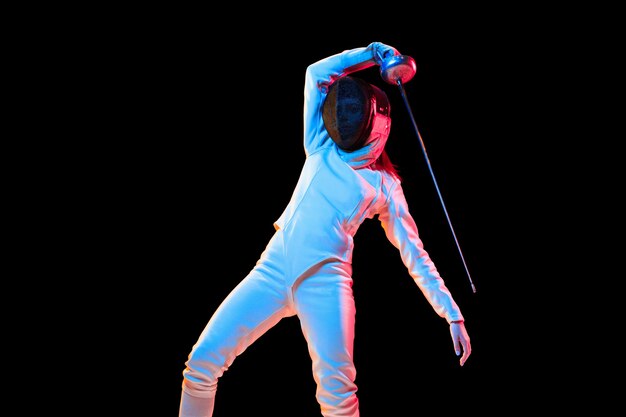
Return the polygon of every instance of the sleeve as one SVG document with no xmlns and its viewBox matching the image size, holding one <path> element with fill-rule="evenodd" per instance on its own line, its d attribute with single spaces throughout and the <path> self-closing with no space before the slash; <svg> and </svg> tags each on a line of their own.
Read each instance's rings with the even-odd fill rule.
<svg viewBox="0 0 626 417">
<path fill-rule="evenodd" d="M 308 66 L 305 73 L 303 127 L 304 125 L 304 148 L 307 156 L 325 145 L 331 139 L 325 129 L 322 117 L 322 107 L 330 85 L 337 79 L 351 73 L 365 69 L 375 65 L 380 64 L 381 60 L 389 54 L 398 54 L 397 50 L 379 42 L 374 42 L 367 46 L 343 51 L 320 60 Z"/>
<path fill-rule="evenodd" d="M 417 226 L 410 212 L 400 183 L 396 181 L 392 187 L 387 203 L 379 214 L 379 219 L 389 241 L 399 250 L 401 258 L 409 273 L 423 294 L 439 316 L 446 319 L 448 323 L 459 320 L 465 320 L 459 308 L 438 272 L 428 253 L 424 250 L 424 246 L 419 236 Z"/>
</svg>

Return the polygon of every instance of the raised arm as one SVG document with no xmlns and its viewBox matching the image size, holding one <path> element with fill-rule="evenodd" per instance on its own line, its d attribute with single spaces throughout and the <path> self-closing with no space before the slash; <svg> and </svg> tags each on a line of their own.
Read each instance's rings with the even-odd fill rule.
<svg viewBox="0 0 626 417">
<path fill-rule="evenodd" d="M 346 50 L 322 59 L 308 66 L 305 75 L 304 102 L 304 145 L 307 156 L 332 140 L 329 136 L 324 127 L 322 116 L 322 106 L 330 85 L 337 79 L 344 76 L 382 63 L 387 57 L 400 54 L 395 48 L 379 42 L 374 42 L 365 47 Z"/>
</svg>

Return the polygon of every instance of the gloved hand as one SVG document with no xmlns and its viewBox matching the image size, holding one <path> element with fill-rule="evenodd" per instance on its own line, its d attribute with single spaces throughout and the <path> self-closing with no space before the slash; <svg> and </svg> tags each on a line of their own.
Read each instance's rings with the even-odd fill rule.
<svg viewBox="0 0 626 417">
<path fill-rule="evenodd" d="M 388 45 L 384 44 L 380 42 L 372 42 L 369 46 L 372 50 L 376 64 L 380 66 L 384 61 L 392 56 L 400 55 L 398 50 Z"/>
</svg>

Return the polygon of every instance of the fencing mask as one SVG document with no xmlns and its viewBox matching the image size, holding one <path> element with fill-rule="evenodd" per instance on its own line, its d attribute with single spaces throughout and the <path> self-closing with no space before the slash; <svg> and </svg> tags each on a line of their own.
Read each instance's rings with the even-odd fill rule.
<svg viewBox="0 0 626 417">
<path fill-rule="evenodd" d="M 348 76 L 337 79 L 331 86 L 323 105 L 323 119 L 325 126 L 331 137 L 338 147 L 345 151 L 352 152 L 368 144 L 369 140 L 383 134 L 385 141 L 388 136 L 391 122 L 390 115 L 390 104 L 387 96 L 384 91 L 377 87 L 360 79 Z"/>
</svg>

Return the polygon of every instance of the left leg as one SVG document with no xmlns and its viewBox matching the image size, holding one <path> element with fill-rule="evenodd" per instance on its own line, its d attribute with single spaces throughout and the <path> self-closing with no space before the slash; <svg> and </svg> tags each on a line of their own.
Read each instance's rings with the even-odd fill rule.
<svg viewBox="0 0 626 417">
<path fill-rule="evenodd" d="M 228 295 L 213 314 L 189 355 L 183 374 L 183 388 L 179 413 L 179 417 L 212 417 L 218 380 L 240 354 L 257 339 L 282 319 L 295 314 L 289 302 L 290 297 L 289 290 L 285 283 L 282 268 L 282 242 L 280 233 L 276 233 L 260 259 L 252 270 Z"/>
<path fill-rule="evenodd" d="M 332 263 L 323 265 L 309 276 L 304 277 L 294 290 L 294 304 L 312 358 L 314 378 L 317 385 L 316 397 L 324 417 L 359 417 L 358 400 L 356 394 L 357 388 L 355 383 L 356 373 L 353 361 L 353 355 L 355 316 L 355 306 L 352 289 L 351 269 L 350 265 Z"/>
</svg>

